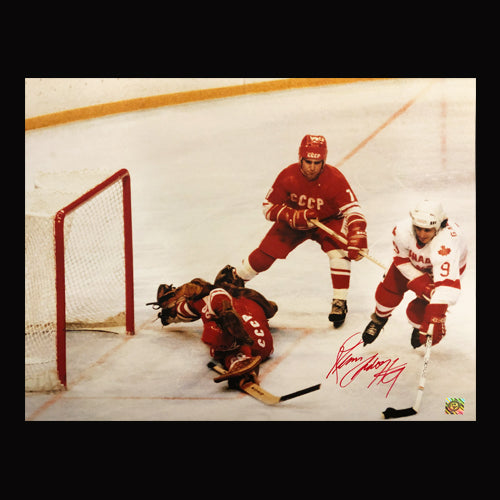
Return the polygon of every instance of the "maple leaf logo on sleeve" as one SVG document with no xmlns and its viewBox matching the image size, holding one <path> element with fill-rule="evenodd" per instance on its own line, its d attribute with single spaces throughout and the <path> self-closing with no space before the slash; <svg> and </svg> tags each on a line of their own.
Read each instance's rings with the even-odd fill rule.
<svg viewBox="0 0 500 500">
<path fill-rule="evenodd" d="M 450 254 L 451 250 L 452 249 L 445 247 L 443 244 L 438 252 L 440 255 L 445 256 L 449 254 Z"/>
</svg>

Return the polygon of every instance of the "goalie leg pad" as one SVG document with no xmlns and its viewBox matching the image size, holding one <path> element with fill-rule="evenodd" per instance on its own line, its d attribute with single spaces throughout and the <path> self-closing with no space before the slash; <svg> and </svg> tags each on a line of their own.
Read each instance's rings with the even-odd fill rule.
<svg viewBox="0 0 500 500">
<path fill-rule="evenodd" d="M 230 358 L 229 362 L 230 364 L 229 368 L 226 373 L 220 375 L 214 378 L 214 382 L 218 383 L 222 381 L 230 379 L 239 378 L 245 375 L 255 371 L 262 360 L 260 356 L 249 357 L 241 353 L 238 353 Z"/>
</svg>

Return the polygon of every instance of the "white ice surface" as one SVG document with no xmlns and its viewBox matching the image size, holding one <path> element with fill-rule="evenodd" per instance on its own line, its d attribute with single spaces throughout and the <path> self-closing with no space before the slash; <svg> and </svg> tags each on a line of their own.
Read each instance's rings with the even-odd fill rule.
<svg viewBox="0 0 500 500">
<path fill-rule="evenodd" d="M 376 342 L 364 348 L 358 347 L 352 355 L 395 360 L 407 364 L 388 395 L 388 385 L 372 383 L 375 370 L 363 372 L 344 388 L 327 376 L 345 339 L 365 328 L 374 307 L 374 291 L 384 271 L 366 259 L 353 264 L 347 321 L 336 331 L 327 320 L 332 292 L 327 258 L 316 244 L 307 242 L 248 284 L 279 304 L 279 313 L 270 321 L 275 343 L 274 355 L 261 367 L 261 385 L 278 396 L 321 382 L 321 390 L 271 408 L 211 380 L 214 374 L 205 365 L 210 359 L 208 349 L 200 340 L 201 322 L 163 328 L 146 302 L 154 300 L 158 283 L 181 284 L 197 276 L 212 280 L 224 264 L 236 265 L 256 247 L 270 226 L 261 213 L 261 202 L 279 171 L 296 160 L 299 142 L 306 133 L 325 135 L 329 149 L 328 163 L 339 165 L 355 191 L 367 216 L 370 253 L 388 266 L 392 257 L 391 229 L 422 196 L 438 198 L 453 219 L 464 228 L 469 247 L 468 265 L 459 302 L 448 314 L 446 338 L 432 351 L 420 413 L 404 420 L 476 420 L 476 346 L 475 79 L 403 79 L 259 94 L 148 110 L 26 132 L 26 188 L 30 190 L 36 171 L 128 168 L 132 177 L 136 334 L 132 337 L 108 334 L 68 334 L 68 390 L 57 394 L 25 395 L 25 419 L 38 420 L 379 420 L 385 407 L 406 408 L 413 404 L 423 360 L 423 349 L 413 350 L 405 310 L 410 294 L 397 309 Z M 465 399 L 464 415 L 445 415 L 445 400 L 451 396 Z"/>
</svg>

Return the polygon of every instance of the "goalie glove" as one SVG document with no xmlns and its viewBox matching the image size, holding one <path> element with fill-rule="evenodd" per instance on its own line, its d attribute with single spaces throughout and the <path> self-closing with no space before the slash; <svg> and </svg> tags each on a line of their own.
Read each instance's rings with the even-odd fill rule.
<svg viewBox="0 0 500 500">
<path fill-rule="evenodd" d="M 146 303 L 147 307 L 149 305 L 153 306 L 153 309 L 158 309 L 167 307 L 168 302 L 175 297 L 176 288 L 172 285 L 160 284 L 157 290 L 157 301 L 153 302 Z"/>
<path fill-rule="evenodd" d="M 157 291 L 157 303 L 149 303 L 157 305 L 161 308 L 163 308 L 167 306 L 168 301 L 175 297 L 176 288 L 172 285 L 160 284 Z"/>
<path fill-rule="evenodd" d="M 157 301 L 145 304 L 152 305 L 154 309 L 161 309 L 158 316 L 164 326 L 172 323 L 181 322 L 190 322 L 200 318 L 198 315 L 185 314 L 179 312 L 179 307 L 188 301 L 195 301 L 209 294 L 214 287 L 211 284 L 200 278 L 196 278 L 176 288 L 172 285 L 160 284 L 157 291 Z"/>
<path fill-rule="evenodd" d="M 233 307 L 230 300 L 222 299 L 220 305 L 212 304 L 213 309 L 217 311 L 217 315 L 216 322 L 224 332 L 235 338 L 240 344 L 253 345 L 254 341 L 245 330 L 242 318 Z"/>
<path fill-rule="evenodd" d="M 154 309 L 162 309 L 158 314 L 158 317 L 163 325 L 167 325 L 176 321 L 176 289 L 173 285 L 160 284 L 157 290 L 157 301 L 146 303 L 146 305 L 152 305 Z"/>
</svg>

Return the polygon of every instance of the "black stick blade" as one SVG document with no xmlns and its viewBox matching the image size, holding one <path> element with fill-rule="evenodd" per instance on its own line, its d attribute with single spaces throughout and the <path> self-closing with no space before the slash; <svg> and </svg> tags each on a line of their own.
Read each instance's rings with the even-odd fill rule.
<svg viewBox="0 0 500 500">
<path fill-rule="evenodd" d="M 413 408 L 409 408 L 397 410 L 391 407 L 386 409 L 383 413 L 384 418 L 386 419 L 397 418 L 415 415 L 417 413 Z"/>
<path fill-rule="evenodd" d="M 300 390 L 290 394 L 286 395 L 280 397 L 280 401 L 284 401 L 312 392 L 320 389 L 321 384 L 319 384 Z"/>
</svg>

